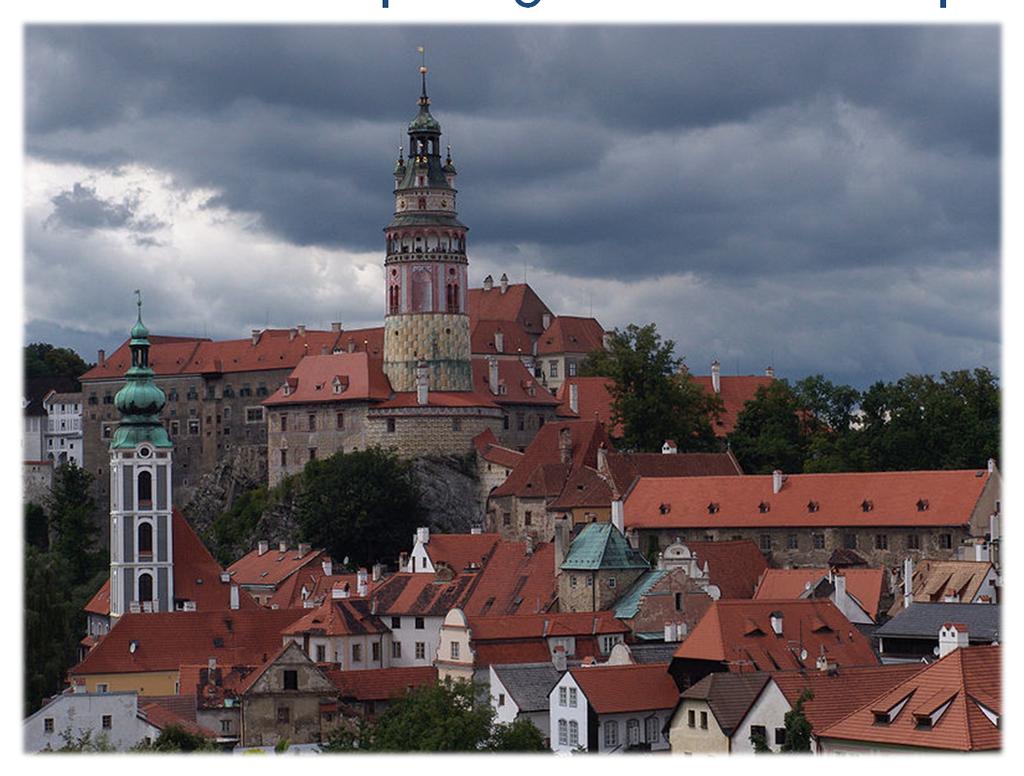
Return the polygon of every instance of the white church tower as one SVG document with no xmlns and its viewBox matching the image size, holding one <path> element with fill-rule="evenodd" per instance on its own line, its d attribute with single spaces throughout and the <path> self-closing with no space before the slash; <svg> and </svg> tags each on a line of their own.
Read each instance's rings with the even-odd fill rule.
<svg viewBox="0 0 1024 776">
<path fill-rule="evenodd" d="M 149 332 L 142 322 L 140 294 L 138 319 L 130 333 L 131 366 L 126 373 L 126 383 L 116 395 L 115 404 L 122 418 L 110 445 L 110 534 L 110 614 L 115 618 L 126 612 L 166 612 L 174 610 L 172 512 L 172 443 L 158 416 L 166 401 L 164 393 L 153 381 L 154 372 L 149 365 Z"/>
</svg>

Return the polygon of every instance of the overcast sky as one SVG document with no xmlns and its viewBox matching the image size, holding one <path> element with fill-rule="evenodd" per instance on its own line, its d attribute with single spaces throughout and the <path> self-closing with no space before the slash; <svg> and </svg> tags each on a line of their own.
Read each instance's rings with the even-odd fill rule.
<svg viewBox="0 0 1024 776">
<path fill-rule="evenodd" d="M 419 45 L 426 45 L 432 108 L 453 148 L 473 286 L 488 274 L 528 280 L 557 314 L 595 315 L 606 328 L 653 321 L 698 374 L 716 357 L 727 374 L 760 372 L 771 362 L 779 375 L 796 379 L 817 372 L 859 386 L 912 373 L 999 365 L 1000 56 L 998 28 L 914 27 L 137 27 L 30 27 L 26 34 L 25 339 L 75 347 L 89 360 L 122 342 L 134 318 L 132 289 L 143 288 L 147 324 L 154 333 L 234 338 L 261 326 L 379 325 L 384 314 L 382 228 L 392 215 L 391 174 L 398 145 L 417 108 Z"/>
</svg>

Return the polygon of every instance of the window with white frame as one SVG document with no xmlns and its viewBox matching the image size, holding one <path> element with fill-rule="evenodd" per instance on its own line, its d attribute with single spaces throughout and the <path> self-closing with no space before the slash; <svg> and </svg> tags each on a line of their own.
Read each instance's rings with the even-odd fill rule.
<svg viewBox="0 0 1024 776">
<path fill-rule="evenodd" d="M 425 659 L 425 642 L 415 642 L 415 653 L 416 659 L 420 660 Z"/>
<path fill-rule="evenodd" d="M 558 741 L 560 745 L 568 745 L 568 724 L 566 720 L 560 719 L 558 722 Z"/>
<path fill-rule="evenodd" d="M 567 700 L 568 688 L 564 687 L 559 687 L 559 706 L 563 707 L 567 706 Z"/>
<path fill-rule="evenodd" d="M 604 729 L 604 741 L 605 747 L 613 747 L 618 745 L 619 733 L 619 726 L 617 720 L 609 720 L 605 722 Z"/>
<path fill-rule="evenodd" d="M 568 688 L 568 699 L 570 708 L 576 708 L 578 705 L 578 692 L 576 688 L 572 687 L 573 688 Z"/>
<path fill-rule="evenodd" d="M 645 737 L 647 743 L 654 743 L 658 741 L 659 735 L 659 729 L 660 725 L 657 717 L 652 716 L 645 719 Z"/>
<path fill-rule="evenodd" d="M 630 746 L 637 746 L 640 742 L 640 727 L 639 720 L 634 718 L 627 721 L 627 744 Z"/>
<path fill-rule="evenodd" d="M 579 743 L 579 735 L 578 722 L 574 720 L 570 720 L 568 725 L 569 731 L 568 729 L 569 746 L 577 746 Z"/>
</svg>

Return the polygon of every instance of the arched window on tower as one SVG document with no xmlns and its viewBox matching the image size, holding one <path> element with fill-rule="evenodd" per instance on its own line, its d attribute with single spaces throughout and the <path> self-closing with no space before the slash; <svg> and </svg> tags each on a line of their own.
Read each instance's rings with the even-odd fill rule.
<svg viewBox="0 0 1024 776">
<path fill-rule="evenodd" d="M 447 283 L 446 306 L 447 313 L 459 313 L 459 286 L 457 282 L 452 281 Z"/>
<path fill-rule="evenodd" d="M 149 522 L 144 522 L 139 524 L 137 535 L 138 549 L 139 560 L 151 560 L 153 552 L 153 535 L 152 526 Z"/>
<path fill-rule="evenodd" d="M 141 471 L 138 477 L 138 487 L 139 509 L 152 509 L 152 474 L 148 471 Z"/>
<path fill-rule="evenodd" d="M 400 289 L 398 285 L 391 285 L 388 290 L 389 294 L 388 307 L 388 314 L 393 315 L 400 313 Z"/>
<path fill-rule="evenodd" d="M 421 196 L 418 200 L 418 209 L 423 210 L 427 209 L 427 199 Z"/>
<path fill-rule="evenodd" d="M 153 582 L 152 575 L 147 573 L 141 573 L 138 581 L 139 589 L 139 596 L 138 600 L 141 602 L 153 601 Z"/>
</svg>

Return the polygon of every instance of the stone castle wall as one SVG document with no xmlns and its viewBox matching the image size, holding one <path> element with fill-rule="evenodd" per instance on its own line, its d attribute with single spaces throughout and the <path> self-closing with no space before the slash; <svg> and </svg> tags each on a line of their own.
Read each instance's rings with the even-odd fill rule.
<svg viewBox="0 0 1024 776">
<path fill-rule="evenodd" d="M 438 391 L 472 391 L 470 332 L 468 316 L 461 314 L 435 313 L 417 313 L 389 316 L 385 323 L 384 352 L 384 370 L 396 392 L 416 391 L 416 370 L 418 358 L 427 361 L 430 389 Z"/>
<path fill-rule="evenodd" d="M 496 433 L 501 428 L 502 418 L 495 413 L 483 414 L 453 414 L 453 410 L 442 408 L 442 412 L 428 415 L 429 407 L 422 410 L 406 410 L 399 414 L 372 413 L 366 420 L 366 445 L 392 449 L 400 456 L 408 458 L 423 456 L 455 455 L 460 456 L 473 452 L 472 438 L 489 428 Z M 389 431 L 388 419 L 394 420 L 393 431 Z"/>
</svg>

